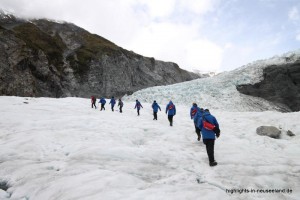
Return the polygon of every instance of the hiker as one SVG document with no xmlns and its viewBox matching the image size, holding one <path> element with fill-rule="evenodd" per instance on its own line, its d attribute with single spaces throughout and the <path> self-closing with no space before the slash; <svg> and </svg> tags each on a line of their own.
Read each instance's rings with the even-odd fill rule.
<svg viewBox="0 0 300 200">
<path fill-rule="evenodd" d="M 122 112 L 122 108 L 124 104 L 120 98 L 118 101 L 119 110 L 121 114 Z"/>
<path fill-rule="evenodd" d="M 153 120 L 157 120 L 157 116 L 158 108 L 161 112 L 161 109 L 159 105 L 157 103 L 155 99 L 152 105 L 154 118 L 153 119 Z"/>
<path fill-rule="evenodd" d="M 116 103 L 116 102 L 113 96 L 112 97 L 109 104 L 111 104 L 111 109 L 114 113 L 114 107 Z"/>
<path fill-rule="evenodd" d="M 137 100 L 136 99 L 136 104 L 134 109 L 138 108 L 137 109 L 138 116 L 141 114 L 139 113 L 141 106 L 143 109 L 143 107 L 139 101 Z"/>
<path fill-rule="evenodd" d="M 170 126 L 173 126 L 173 116 L 176 115 L 176 108 L 172 101 L 170 100 L 169 104 L 166 106 L 166 114 L 168 114 L 168 119 L 170 123 Z"/>
<path fill-rule="evenodd" d="M 91 96 L 91 105 L 92 109 L 94 106 L 96 110 L 96 103 L 95 105 L 96 101 L 96 97 L 95 96 Z"/>
<path fill-rule="evenodd" d="M 197 140 L 200 141 L 201 137 L 201 133 L 199 127 L 198 129 L 197 123 L 200 117 L 201 115 L 202 117 L 203 109 L 204 108 L 199 108 L 196 103 L 193 103 L 191 108 L 190 110 L 190 114 L 191 120 L 192 118 L 194 123 L 195 129 L 195 131 L 198 137 Z"/>
<path fill-rule="evenodd" d="M 220 135 L 220 132 L 219 125 L 216 119 L 213 115 L 211 115 L 208 109 L 205 109 L 204 112 L 198 121 L 198 126 L 201 132 L 202 132 L 203 142 L 206 146 L 207 153 L 209 160 L 209 165 L 211 166 L 215 166 L 218 164 L 217 163 L 214 158 L 214 152 L 215 136 L 217 136 L 217 139 Z"/>
<path fill-rule="evenodd" d="M 101 97 L 100 101 L 98 102 L 101 103 L 101 110 L 99 111 L 105 110 L 105 106 L 106 102 L 105 98 Z"/>
</svg>

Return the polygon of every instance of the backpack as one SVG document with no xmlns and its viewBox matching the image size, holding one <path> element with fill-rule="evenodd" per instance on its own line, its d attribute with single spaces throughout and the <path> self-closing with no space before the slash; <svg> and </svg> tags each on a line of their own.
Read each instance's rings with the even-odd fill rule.
<svg viewBox="0 0 300 200">
<path fill-rule="evenodd" d="M 191 113 L 192 117 L 194 117 L 195 116 L 197 112 L 197 108 L 194 108 Z"/>
<path fill-rule="evenodd" d="M 203 127 L 208 130 L 213 130 L 216 126 L 206 121 L 203 121 Z"/>
<path fill-rule="evenodd" d="M 203 127 L 208 130 L 211 130 L 218 135 L 216 136 L 219 137 L 220 131 L 220 129 L 218 127 L 211 123 L 207 121 L 203 115 L 202 114 Z"/>
</svg>

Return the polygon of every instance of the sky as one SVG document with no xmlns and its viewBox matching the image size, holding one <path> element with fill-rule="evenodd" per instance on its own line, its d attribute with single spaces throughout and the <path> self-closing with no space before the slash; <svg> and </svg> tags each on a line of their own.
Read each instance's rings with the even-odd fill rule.
<svg viewBox="0 0 300 200">
<path fill-rule="evenodd" d="M 164 0 L 84 0 L 0 0 L 0 9 L 21 17 L 30 18 L 47 18 L 55 20 L 71 22 L 91 32 L 99 35 L 126 49 L 148 57 L 153 57 L 158 60 L 176 62 L 181 68 L 191 71 L 195 70 L 220 72 L 228 71 L 257 60 L 264 59 L 299 49 L 300 45 L 300 0 L 294 0 Z"/>
</svg>

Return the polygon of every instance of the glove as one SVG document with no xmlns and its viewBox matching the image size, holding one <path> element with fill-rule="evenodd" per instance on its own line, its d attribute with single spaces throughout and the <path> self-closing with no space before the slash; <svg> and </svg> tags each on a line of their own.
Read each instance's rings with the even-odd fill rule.
<svg viewBox="0 0 300 200">
<path fill-rule="evenodd" d="M 216 133 L 216 137 L 219 138 L 220 134 L 221 133 Z"/>
</svg>

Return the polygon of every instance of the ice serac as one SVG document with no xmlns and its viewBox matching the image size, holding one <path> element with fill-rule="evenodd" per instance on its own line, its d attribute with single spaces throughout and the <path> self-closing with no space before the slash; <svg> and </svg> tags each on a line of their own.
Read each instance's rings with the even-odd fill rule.
<svg viewBox="0 0 300 200">
<path fill-rule="evenodd" d="M 300 60 L 296 61 L 297 62 L 277 65 L 273 65 L 266 67 L 263 71 L 263 80 L 257 83 L 253 84 L 248 84 L 238 85 L 237 88 L 238 91 L 244 94 L 263 98 L 269 101 L 285 105 L 289 107 L 291 111 L 300 111 Z"/>
<path fill-rule="evenodd" d="M 112 96 L 121 96 L 125 94 L 130 94 L 141 89 L 153 86 L 172 84 L 199 78 L 196 74 L 180 69 L 178 65 L 174 63 L 159 61 L 152 58 L 142 56 L 131 51 L 127 51 L 102 37 L 91 33 L 73 24 L 67 23 L 60 23 L 43 19 L 28 21 L 30 20 L 19 19 L 11 15 L 0 14 L 0 95 L 32 96 L 37 97 L 59 97 L 72 96 L 87 97 L 91 95 L 99 95 L 107 97 Z"/>
</svg>

